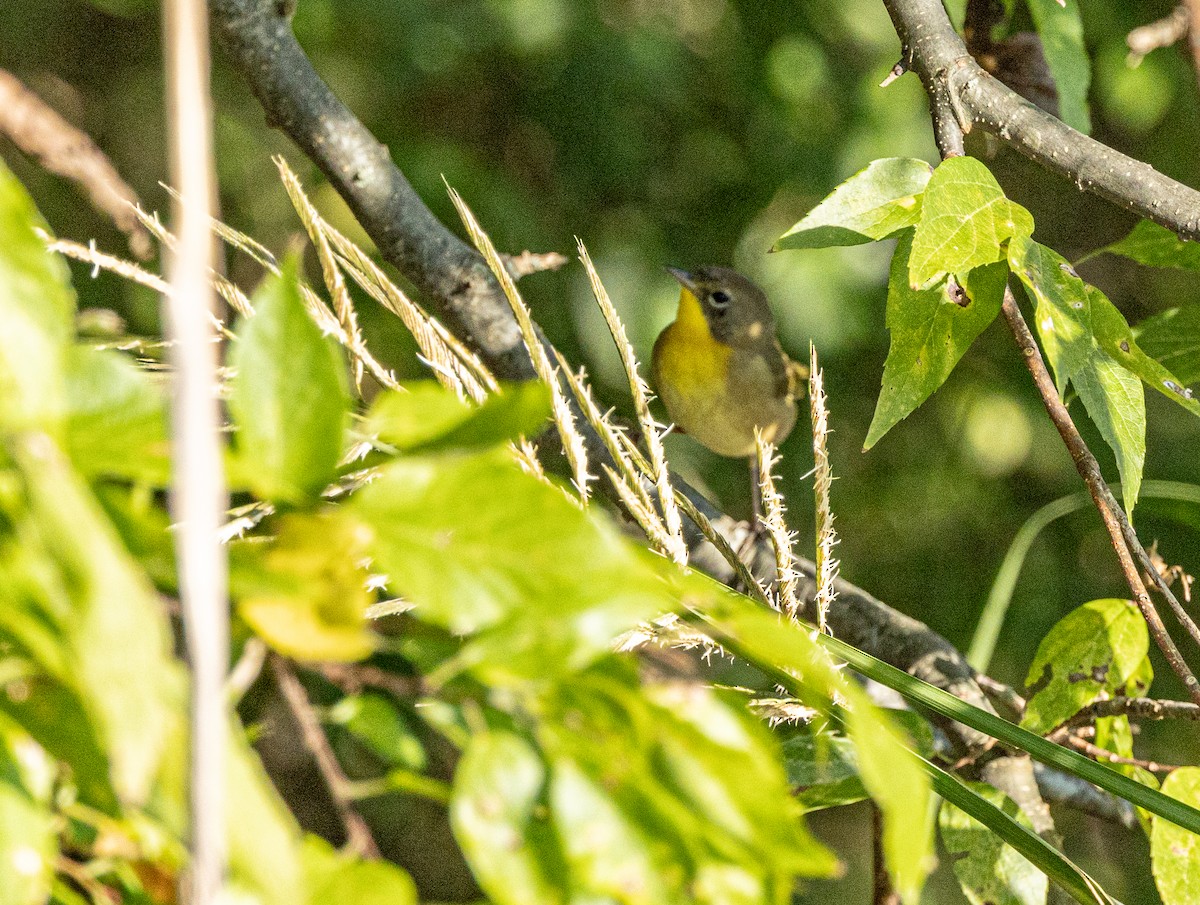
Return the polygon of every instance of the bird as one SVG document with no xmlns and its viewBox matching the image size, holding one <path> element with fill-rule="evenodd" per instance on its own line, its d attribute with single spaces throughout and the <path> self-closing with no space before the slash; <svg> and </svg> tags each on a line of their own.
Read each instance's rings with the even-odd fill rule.
<svg viewBox="0 0 1200 905">
<path fill-rule="evenodd" d="M 778 445 L 788 436 L 797 418 L 796 402 L 808 370 L 789 359 L 778 341 L 776 322 L 765 293 L 747 277 L 727 267 L 705 266 L 691 272 L 673 267 L 665 268 L 682 285 L 676 319 L 664 328 L 654 344 L 650 371 L 657 393 L 675 427 L 721 457 L 750 458 L 755 516 L 759 514 L 755 428 L 767 442 Z"/>
</svg>

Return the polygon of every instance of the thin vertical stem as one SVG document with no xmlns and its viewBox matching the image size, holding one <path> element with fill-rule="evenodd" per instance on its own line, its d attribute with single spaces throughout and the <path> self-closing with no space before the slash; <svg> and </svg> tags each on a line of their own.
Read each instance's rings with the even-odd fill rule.
<svg viewBox="0 0 1200 905">
<path fill-rule="evenodd" d="M 216 396 L 217 348 L 212 328 L 216 299 L 208 276 L 215 260 L 211 223 L 215 193 L 209 85 L 208 21 L 206 0 L 167 0 L 164 16 L 171 182 L 180 190 L 171 211 L 179 241 L 168 265 L 172 290 L 163 301 L 174 372 L 172 419 L 173 475 L 171 493 L 185 636 L 191 669 L 189 788 L 189 841 L 191 860 L 181 895 L 188 905 L 213 905 L 221 894 L 225 870 L 224 759 L 227 729 L 224 684 L 228 655 L 227 562 L 217 537 L 227 499 L 222 470 L 219 411 Z"/>
</svg>

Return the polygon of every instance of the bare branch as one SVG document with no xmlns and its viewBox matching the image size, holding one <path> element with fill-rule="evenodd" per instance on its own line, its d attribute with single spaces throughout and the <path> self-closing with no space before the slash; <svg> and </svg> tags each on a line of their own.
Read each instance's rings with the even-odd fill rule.
<svg viewBox="0 0 1200 905">
<path fill-rule="evenodd" d="M 1126 716 L 1132 719 L 1154 720 L 1177 719 L 1200 721 L 1200 706 L 1189 702 L 1143 698 L 1126 698 L 1122 697 L 1094 702 L 1081 710 L 1063 725 L 1072 727 L 1090 723 L 1099 718 L 1118 716 Z"/>
<path fill-rule="evenodd" d="M 135 216 L 134 209 L 139 202 L 137 194 L 121 177 L 107 157 L 88 135 L 68 122 L 11 73 L 0 69 L 0 133 L 7 135 L 19 149 L 36 159 L 46 170 L 75 181 L 86 191 L 93 206 L 109 217 L 128 238 L 130 249 L 137 258 L 144 260 L 152 255 L 150 235 Z"/>
<path fill-rule="evenodd" d="M 1176 232 L 1185 239 L 1200 240 L 1200 192 L 1163 175 L 1149 165 L 1129 157 L 1073 129 L 1020 96 L 991 76 L 974 60 L 950 22 L 941 0 L 883 0 L 912 65 L 935 104 L 945 95 L 966 129 L 976 125 L 995 135 L 1021 153 L 1050 170 L 1072 180 L 1080 189 L 1093 193 Z M 939 143 L 943 133 L 939 126 Z"/>
<path fill-rule="evenodd" d="M 302 738 L 321 774 L 346 833 L 346 848 L 357 854 L 371 858 L 381 858 L 380 853 L 369 826 L 353 807 L 354 795 L 353 785 L 341 768 L 304 688 L 288 661 L 283 657 L 272 654 L 271 665 L 284 700 L 301 731 Z"/>
<path fill-rule="evenodd" d="M 1134 29 L 1127 34 L 1126 41 L 1130 51 L 1128 62 L 1130 66 L 1137 66 L 1145 56 L 1155 50 L 1170 46 L 1182 40 L 1189 32 L 1192 15 L 1188 2 L 1181 2 L 1171 13 L 1160 19 Z"/>
</svg>

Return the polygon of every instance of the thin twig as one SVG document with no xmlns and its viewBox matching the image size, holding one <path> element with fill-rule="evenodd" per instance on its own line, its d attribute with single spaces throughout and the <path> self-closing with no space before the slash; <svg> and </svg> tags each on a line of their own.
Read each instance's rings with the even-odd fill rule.
<svg viewBox="0 0 1200 905">
<path fill-rule="evenodd" d="M 1057 429 L 1090 493 L 1107 531 L 1124 576 L 1135 602 L 1145 619 L 1151 635 L 1192 699 L 1200 705 L 1200 686 L 1168 632 L 1150 597 L 1132 556 L 1126 538 L 1132 531 L 1125 514 L 1104 482 L 1098 463 L 1078 431 L 1060 397 L 1040 351 L 1010 289 L 1006 287 L 1002 307 L 1003 313 L 1048 414 Z"/>
<path fill-rule="evenodd" d="M 1075 735 L 1068 733 L 1063 737 L 1055 740 L 1070 746 L 1099 761 L 1116 764 L 1138 767 L 1153 773 L 1170 772 L 1180 768 L 1176 765 L 1163 764 L 1153 761 L 1119 755 Z"/>
<path fill-rule="evenodd" d="M 359 663 L 336 663 L 331 662 L 319 664 L 315 667 L 326 679 L 348 693 L 358 693 L 365 687 L 374 687 L 388 692 L 399 699 L 407 700 L 426 694 L 428 690 L 424 678 L 420 676 L 401 676 L 372 665 Z"/>
<path fill-rule="evenodd" d="M 109 217 L 128 238 L 130 250 L 141 260 L 149 258 L 152 252 L 150 236 L 133 213 L 139 198 L 132 188 L 125 182 L 107 157 L 88 135 L 67 121 L 11 73 L 0 69 L 0 133 L 8 136 L 18 148 L 38 161 L 46 170 L 75 181 L 86 191 L 93 206 Z"/>
<path fill-rule="evenodd" d="M 566 265 L 568 258 L 564 255 L 558 252 L 537 253 L 526 250 L 516 255 L 505 254 L 501 255 L 501 259 L 509 273 L 515 280 L 519 280 L 526 276 L 540 272 L 557 270 Z"/>
<path fill-rule="evenodd" d="M 1155 50 L 1170 46 L 1182 40 L 1189 32 L 1192 15 L 1188 2 L 1182 2 L 1166 16 L 1155 21 L 1131 30 L 1126 37 L 1126 43 L 1130 52 L 1126 62 L 1132 67 L 1139 65 L 1144 57 Z"/>
<path fill-rule="evenodd" d="M 1200 706 L 1190 702 L 1144 698 L 1119 697 L 1105 700 L 1096 701 L 1082 709 L 1067 721 L 1063 726 L 1072 727 L 1090 723 L 1099 718 L 1123 716 L 1133 719 L 1155 720 L 1178 719 L 1193 721 L 1200 721 Z"/>
<path fill-rule="evenodd" d="M 304 744 L 312 756 L 330 795 L 336 812 L 345 829 L 347 850 L 364 857 L 380 859 L 380 852 L 368 824 L 353 807 L 354 795 L 353 785 L 342 769 L 303 686 L 287 660 L 274 653 L 271 657 L 271 665 L 283 698 L 300 729 Z"/>
</svg>

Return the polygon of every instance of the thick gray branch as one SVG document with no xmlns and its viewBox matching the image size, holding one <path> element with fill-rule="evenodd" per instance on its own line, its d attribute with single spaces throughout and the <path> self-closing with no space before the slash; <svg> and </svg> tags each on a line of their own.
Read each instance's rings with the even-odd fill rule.
<svg viewBox="0 0 1200 905">
<path fill-rule="evenodd" d="M 1168 228 L 1187 239 L 1200 241 L 1200 192 L 1161 174 L 1149 165 L 1121 153 L 1077 131 L 1032 104 L 983 70 L 968 53 L 963 41 L 955 31 L 940 0 L 883 0 L 903 45 L 912 70 L 918 73 L 930 98 L 948 97 L 965 131 L 976 125 L 995 135 L 1021 153 L 1049 169 L 1072 180 L 1079 187 Z"/>
<path fill-rule="evenodd" d="M 381 145 L 321 80 L 295 38 L 286 15 L 270 0 L 211 0 L 213 30 L 227 54 L 267 112 L 270 123 L 283 131 L 325 172 L 389 262 L 427 294 L 449 326 L 481 352 L 490 367 L 502 378 L 523 379 L 533 373 L 509 306 L 480 257 L 433 216 Z M 960 651 L 920 622 L 896 612 L 859 588 L 840 581 L 838 604 L 830 615 L 830 625 L 836 636 L 981 708 L 992 710 Z M 691 538 L 696 565 L 728 584 L 734 581 L 731 568 L 696 533 Z M 729 537 L 737 532 L 738 524 L 689 489 L 695 504 Z M 971 750 L 986 741 L 984 735 L 957 725 L 950 730 L 963 747 Z M 591 436 L 589 453 L 596 463 L 609 459 L 599 439 Z M 765 563 L 774 557 L 765 542 L 758 543 L 754 556 Z M 811 577 L 813 564 L 802 560 L 801 569 Z M 810 581 L 805 597 L 810 601 L 814 589 Z"/>
</svg>

